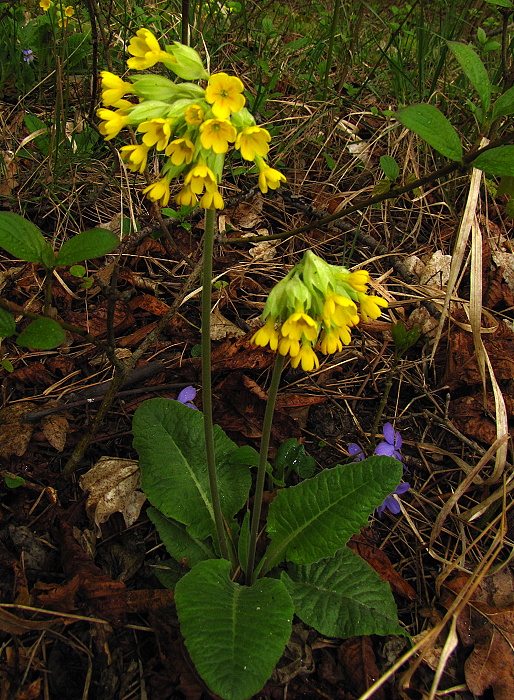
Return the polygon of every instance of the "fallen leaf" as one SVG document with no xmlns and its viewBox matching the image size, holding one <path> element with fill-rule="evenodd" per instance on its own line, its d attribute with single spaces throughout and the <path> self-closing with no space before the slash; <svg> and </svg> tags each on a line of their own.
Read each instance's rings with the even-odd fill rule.
<svg viewBox="0 0 514 700">
<path fill-rule="evenodd" d="M 0 608 L 0 629 L 5 633 L 13 635 L 20 635 L 39 630 L 49 629 L 52 625 L 56 623 L 56 619 L 45 621 L 40 621 L 26 620 L 13 614 L 2 608 Z"/>
<path fill-rule="evenodd" d="M 418 597 L 415 591 L 396 571 L 386 554 L 361 534 L 353 535 L 347 545 L 358 554 L 379 574 L 382 579 L 390 584 L 394 592 L 414 602 Z"/>
<path fill-rule="evenodd" d="M 140 490 L 140 474 L 137 460 L 105 457 L 100 459 L 91 469 L 82 476 L 79 483 L 82 489 L 89 492 L 86 508 L 88 514 L 94 521 L 98 532 L 100 524 L 106 522 L 113 513 L 120 512 L 123 516 L 126 526 L 130 527 L 138 518 L 146 497 Z"/>
<path fill-rule="evenodd" d="M 33 362 L 20 368 L 19 368 L 12 372 L 10 376 L 26 384 L 33 386 L 39 384 L 46 386 L 51 386 L 56 381 L 42 362 Z"/>
<path fill-rule="evenodd" d="M 231 338 L 245 336 L 245 331 L 244 331 L 222 315 L 218 307 L 216 307 L 211 314 L 210 338 L 215 341 L 218 340 L 223 340 L 228 337 Z"/>
<path fill-rule="evenodd" d="M 23 402 L 0 409 L 0 458 L 7 459 L 13 455 L 22 456 L 25 452 L 28 446 L 34 430 L 34 426 L 23 420 L 23 414 L 37 410 L 37 404 L 29 402 Z"/>
<path fill-rule="evenodd" d="M 458 618 L 457 627 L 460 640 L 464 646 L 474 646 L 473 650 L 466 660 L 464 670 L 467 686 L 474 695 L 481 696 L 491 686 L 495 700 L 512 700 L 514 693 L 514 576 L 507 566 L 493 575 L 485 578 L 475 590 L 471 599 Z M 446 591 L 440 601 L 447 608 L 469 579 L 468 574 L 460 573 L 452 579 L 445 582 L 444 586 Z"/>
<path fill-rule="evenodd" d="M 360 696 L 365 693 L 368 689 L 381 675 L 376 663 L 376 660 L 371 641 L 368 636 L 359 636 L 349 638 L 342 643 L 338 649 L 338 658 L 344 669 L 345 673 L 345 678 L 355 696 Z M 373 700 L 385 700 L 384 688 L 380 688 L 373 694 Z"/>
<path fill-rule="evenodd" d="M 164 302 L 152 295 L 148 294 L 143 294 L 133 298 L 130 302 L 129 305 L 132 310 L 141 309 L 146 311 L 156 316 L 161 317 L 165 315 L 169 310 L 170 307 Z"/>
<path fill-rule="evenodd" d="M 68 418 L 55 414 L 43 418 L 40 423 L 42 432 L 52 447 L 61 453 L 63 451 L 66 443 L 67 433 L 69 427 Z"/>
</svg>

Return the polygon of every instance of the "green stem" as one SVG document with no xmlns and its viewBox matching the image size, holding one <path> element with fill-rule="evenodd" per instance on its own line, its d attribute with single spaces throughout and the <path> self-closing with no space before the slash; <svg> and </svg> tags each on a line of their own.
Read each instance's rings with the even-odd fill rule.
<svg viewBox="0 0 514 700">
<path fill-rule="evenodd" d="M 277 354 L 270 385 L 263 424 L 262 434 L 257 475 L 254 498 L 250 533 L 250 537 L 247 572 L 247 585 L 253 584 L 254 576 L 253 568 L 255 560 L 256 546 L 260 520 L 263 496 L 264 483 L 266 474 L 266 467 L 273 417 L 280 379 L 284 363 L 284 356 Z"/>
<path fill-rule="evenodd" d="M 213 433 L 212 402 L 211 359 L 210 325 L 211 317 L 212 273 L 215 221 L 215 209 L 205 209 L 205 218 L 204 249 L 202 289 L 201 339 L 202 351 L 202 397 L 206 453 L 210 490 L 220 554 L 222 558 L 229 560 L 229 554 L 224 525 L 216 473 L 215 455 Z"/>
<path fill-rule="evenodd" d="M 393 378 L 398 366 L 398 357 L 394 362 L 388 374 L 386 382 L 376 414 L 370 434 L 370 447 L 372 451 L 374 450 L 377 442 L 377 438 L 378 426 L 383 414 L 387 401 L 392 385 Z"/>
</svg>

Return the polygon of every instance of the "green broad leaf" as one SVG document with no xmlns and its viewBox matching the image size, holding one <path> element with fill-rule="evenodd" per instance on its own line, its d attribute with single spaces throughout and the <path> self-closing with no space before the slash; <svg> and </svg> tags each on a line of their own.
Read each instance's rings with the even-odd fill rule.
<svg viewBox="0 0 514 700">
<path fill-rule="evenodd" d="M 147 511 L 147 515 L 155 526 L 162 541 L 165 546 L 168 553 L 178 562 L 187 568 L 191 568 L 201 561 L 215 557 L 214 553 L 211 546 L 207 542 L 203 542 L 190 536 L 183 525 L 165 516 L 158 510 L 150 507 Z"/>
<path fill-rule="evenodd" d="M 25 484 L 25 480 L 20 475 L 14 475 L 10 476 L 8 475 L 4 475 L 4 480 L 7 487 L 11 489 L 15 489 Z"/>
<path fill-rule="evenodd" d="M 177 583 L 189 570 L 183 567 L 174 559 L 168 559 L 160 562 L 152 567 L 152 571 L 162 585 L 166 588 L 173 591 L 175 590 Z"/>
<path fill-rule="evenodd" d="M 10 360 L 9 360 L 5 358 L 0 361 L 0 366 L 8 372 L 11 373 L 14 371 L 14 367 Z"/>
<path fill-rule="evenodd" d="M 295 438 L 290 438 L 280 445 L 274 462 L 275 472 L 278 478 L 282 479 L 284 474 L 288 474 L 293 469 L 301 479 L 311 478 L 316 472 L 316 462 L 314 458 L 306 454 L 304 446 Z"/>
<path fill-rule="evenodd" d="M 509 195 L 510 197 L 514 197 L 514 176 L 503 176 L 500 181 L 497 189 L 496 196 L 499 197 L 503 195 Z"/>
<path fill-rule="evenodd" d="M 40 318 L 31 322 L 27 327 L 16 339 L 16 343 L 23 347 L 31 347 L 37 349 L 46 350 L 55 348 L 62 344 L 66 338 L 65 332 L 57 322 L 48 318 Z"/>
<path fill-rule="evenodd" d="M 247 573 L 250 538 L 250 512 L 248 509 L 245 513 L 241 527 L 238 542 L 238 560 L 244 573 Z"/>
<path fill-rule="evenodd" d="M 0 338 L 6 338 L 12 336 L 16 331 L 16 326 L 14 318 L 12 314 L 0 307 Z"/>
<path fill-rule="evenodd" d="M 514 113 L 514 85 L 504 93 L 493 103 L 492 110 L 492 120 L 502 116 L 506 116 L 510 115 Z"/>
<path fill-rule="evenodd" d="M 334 557 L 325 559 L 307 566 L 288 565 L 287 573 L 282 571 L 281 579 L 284 583 L 294 603 L 296 616 L 325 636 L 345 638 L 355 636 L 376 634 L 378 635 L 405 634 L 398 621 L 396 606 L 389 585 L 356 553 L 345 547 L 337 552 Z"/>
<path fill-rule="evenodd" d="M 119 239 L 114 233 L 106 229 L 100 228 L 85 231 L 71 238 L 62 245 L 57 255 L 55 264 L 60 266 L 69 265 L 73 265 L 82 261 L 96 258 L 104 255 L 110 252 L 119 245 Z"/>
<path fill-rule="evenodd" d="M 0 212 L 0 246 L 16 258 L 29 262 L 37 262 L 45 264 L 48 253 L 48 249 L 53 252 L 39 228 L 19 215 L 9 212 Z"/>
<path fill-rule="evenodd" d="M 33 140 L 37 147 L 43 155 L 48 156 L 50 151 L 50 145 L 51 141 L 50 136 L 50 129 L 44 122 L 34 115 L 27 112 L 24 117 L 24 122 L 31 135 Z"/>
<path fill-rule="evenodd" d="M 452 52 L 459 63 L 464 73 L 476 90 L 480 98 L 484 112 L 489 110 L 491 95 L 491 84 L 485 67 L 482 61 L 470 45 L 454 41 L 448 41 L 447 43 Z"/>
<path fill-rule="evenodd" d="M 266 556 L 266 571 L 284 559 L 299 564 L 309 564 L 330 556 L 345 545 L 349 538 L 367 524 L 368 517 L 399 484 L 403 471 L 402 463 L 390 457 L 372 456 L 365 460 L 323 470 L 314 477 L 295 486 L 280 490 L 269 509 L 267 530 L 271 540 Z"/>
<path fill-rule="evenodd" d="M 514 7 L 514 3 L 509 0 L 484 0 L 489 4 L 510 9 Z"/>
<path fill-rule="evenodd" d="M 259 692 L 270 676 L 285 647 L 291 633 L 291 625 L 294 609 L 285 585 L 279 580 L 266 578 L 260 579 L 251 587 L 238 585 L 230 580 L 230 563 L 225 560 L 210 560 L 202 562 L 180 579 L 176 586 L 175 597 L 178 616 L 187 649 L 199 673 L 211 690 L 226 700 L 245 700 Z"/>
<path fill-rule="evenodd" d="M 72 265 L 69 270 L 70 274 L 75 277 L 80 279 L 84 278 L 84 277 L 86 273 L 86 268 L 82 265 L 76 264 L 78 265 Z"/>
<path fill-rule="evenodd" d="M 415 104 L 399 110 L 396 114 L 397 119 L 405 126 L 424 139 L 427 143 L 444 156 L 455 161 L 460 161 L 462 157 L 462 146 L 458 135 L 454 128 L 448 120 L 435 106 L 427 104 Z"/>
<path fill-rule="evenodd" d="M 380 156 L 380 165 L 385 175 L 390 181 L 394 182 L 397 178 L 399 174 L 399 167 L 394 158 L 388 155 Z"/>
<path fill-rule="evenodd" d="M 210 494 L 202 413 L 185 406 L 179 402 L 166 399 L 150 399 L 142 404 L 135 413 L 133 421 L 134 446 L 139 454 L 143 489 L 152 505 L 166 516 L 186 525 L 189 536 L 203 541 L 216 533 L 213 509 Z M 235 443 L 229 439 L 219 426 L 214 426 L 214 446 L 216 458 L 218 484 L 224 517 L 228 523 L 245 504 L 251 485 L 251 475 L 248 466 L 232 463 L 232 456 L 239 449 Z"/>
<path fill-rule="evenodd" d="M 509 145 L 505 146 L 500 146 L 481 153 L 472 163 L 473 167 L 484 171 L 489 174 L 499 176 L 514 176 L 514 145 Z"/>
</svg>

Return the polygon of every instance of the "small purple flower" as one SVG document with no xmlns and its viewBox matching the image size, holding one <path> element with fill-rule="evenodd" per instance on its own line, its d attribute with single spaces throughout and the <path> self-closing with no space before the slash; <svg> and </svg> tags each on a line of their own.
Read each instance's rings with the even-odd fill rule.
<svg viewBox="0 0 514 700">
<path fill-rule="evenodd" d="M 355 462 L 364 460 L 366 457 L 363 450 L 361 446 L 355 443 L 349 443 L 347 450 L 350 456 L 354 456 L 355 457 L 353 461 Z"/>
<path fill-rule="evenodd" d="M 402 456 L 400 452 L 402 445 L 402 439 L 400 433 L 394 430 L 392 424 L 388 422 L 384 426 L 383 431 L 385 440 L 378 444 L 375 450 L 375 455 L 389 456 L 401 462 L 402 460 Z"/>
<path fill-rule="evenodd" d="M 179 396 L 178 394 L 177 401 L 178 401 L 186 406 L 194 409 L 199 410 L 192 402 L 195 398 L 197 391 L 193 386 L 189 386 L 180 391 Z"/>
<path fill-rule="evenodd" d="M 23 61 L 27 63 L 31 63 L 35 58 L 32 49 L 28 49 L 26 50 L 22 50 L 23 57 Z"/>
<path fill-rule="evenodd" d="M 399 485 L 393 493 L 387 496 L 383 502 L 376 510 L 377 515 L 381 518 L 383 513 L 386 509 L 392 514 L 398 515 L 401 511 L 401 508 L 399 503 L 395 496 L 400 496 L 407 492 L 410 488 L 410 484 L 405 482 L 406 483 L 400 483 Z"/>
</svg>

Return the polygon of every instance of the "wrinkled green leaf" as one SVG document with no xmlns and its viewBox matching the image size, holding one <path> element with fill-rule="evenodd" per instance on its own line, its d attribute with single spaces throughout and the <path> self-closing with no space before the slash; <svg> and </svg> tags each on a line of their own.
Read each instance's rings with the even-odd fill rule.
<svg viewBox="0 0 514 700">
<path fill-rule="evenodd" d="M 386 177 L 391 181 L 395 181 L 399 174 L 399 167 L 394 158 L 388 155 L 380 156 L 380 165 Z"/>
<path fill-rule="evenodd" d="M 514 114 L 514 86 L 512 86 L 495 101 L 492 108 L 492 118 L 495 119 L 502 116 L 506 116 Z"/>
<path fill-rule="evenodd" d="M 481 153 L 472 163 L 474 167 L 484 171 L 489 174 L 499 176 L 514 176 L 514 145 L 500 146 Z"/>
<path fill-rule="evenodd" d="M 274 462 L 274 466 L 277 477 L 282 480 L 291 470 L 295 470 L 299 477 L 303 479 L 312 477 L 316 471 L 316 462 L 314 458 L 306 454 L 304 446 L 295 438 L 290 438 L 280 445 Z"/>
<path fill-rule="evenodd" d="M 168 553 L 178 562 L 182 562 L 182 565 L 191 568 L 201 561 L 215 556 L 212 548 L 209 543 L 198 540 L 190 536 L 183 525 L 165 516 L 158 510 L 154 508 L 150 508 L 146 511 L 148 516 L 155 526 L 162 541 Z M 182 560 L 187 560 L 187 564 Z"/>
<path fill-rule="evenodd" d="M 345 547 L 337 552 L 334 557 L 325 559 L 307 566 L 289 565 L 287 571 L 282 573 L 281 579 L 286 586 L 295 606 L 295 613 L 304 622 L 314 628 L 323 635 L 344 638 L 355 636 L 376 634 L 383 635 L 404 633 L 398 622 L 396 607 L 389 584 L 385 583 L 375 571 L 356 553 Z"/>
<path fill-rule="evenodd" d="M 55 264 L 60 266 L 73 264 L 102 256 L 110 252 L 119 245 L 119 239 L 114 233 L 106 229 L 98 228 L 85 231 L 73 237 L 64 243 L 58 252 Z"/>
<path fill-rule="evenodd" d="M 251 587 L 238 585 L 230 580 L 230 562 L 223 560 L 202 561 L 176 584 L 175 600 L 182 633 L 189 653 L 198 671 L 211 690 L 227 700 L 245 700 L 259 692 L 271 674 L 285 647 L 291 632 L 291 623 L 294 611 L 292 602 L 284 584 L 276 579 L 260 579 Z"/>
<path fill-rule="evenodd" d="M 142 404 L 135 413 L 133 421 L 134 446 L 139 454 L 143 489 L 151 503 L 166 516 L 186 525 L 189 534 L 200 541 L 215 536 L 216 531 L 209 486 L 202 413 L 185 406 L 179 402 L 165 399 L 150 399 Z M 232 461 L 238 448 L 219 427 L 214 426 L 214 441 L 219 489 L 223 514 L 228 523 L 245 503 L 251 486 L 251 475 L 248 467 Z"/>
<path fill-rule="evenodd" d="M 246 510 L 239 534 L 238 545 L 238 560 L 244 573 L 247 573 L 250 538 L 250 511 Z"/>
<path fill-rule="evenodd" d="M 7 338 L 13 335 L 16 331 L 16 326 L 14 318 L 12 314 L 0 307 L 0 338 Z"/>
<path fill-rule="evenodd" d="M 16 258 L 29 262 L 38 262 L 46 265 L 49 249 L 53 259 L 53 252 L 50 245 L 46 241 L 41 232 L 36 226 L 19 215 L 9 212 L 0 212 L 0 246 Z"/>
<path fill-rule="evenodd" d="M 491 95 L 491 86 L 487 71 L 482 61 L 470 45 L 454 41 L 448 41 L 447 43 L 460 65 L 464 73 L 476 90 L 480 98 L 484 112 L 489 110 Z"/>
<path fill-rule="evenodd" d="M 16 339 L 16 343 L 23 347 L 30 347 L 45 350 L 56 348 L 64 342 L 66 338 L 65 332 L 57 322 L 48 318 L 40 318 L 31 322 L 27 327 Z"/>
<path fill-rule="evenodd" d="M 311 479 L 302 482 L 296 486 L 280 490 L 270 506 L 267 530 L 271 540 L 266 556 L 267 565 L 275 565 L 284 559 L 299 564 L 309 564 L 334 555 L 351 537 L 367 524 L 368 517 L 399 484 L 403 471 L 402 464 L 391 457 L 372 456 L 365 460 L 324 470 Z"/>
<path fill-rule="evenodd" d="M 462 157 L 462 146 L 458 135 L 454 128 L 445 116 L 433 105 L 425 104 L 415 104 L 399 110 L 396 114 L 397 119 L 405 126 L 417 134 L 442 155 L 454 161 L 460 161 Z"/>
<path fill-rule="evenodd" d="M 508 8 L 514 8 L 514 4 L 509 0 L 484 0 L 489 4 L 490 4 L 501 7 Z"/>
</svg>

